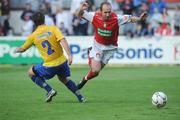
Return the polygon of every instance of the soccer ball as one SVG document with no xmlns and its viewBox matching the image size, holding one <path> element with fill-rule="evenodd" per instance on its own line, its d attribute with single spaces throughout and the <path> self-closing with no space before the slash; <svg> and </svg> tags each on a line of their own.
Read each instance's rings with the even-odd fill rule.
<svg viewBox="0 0 180 120">
<path fill-rule="evenodd" d="M 166 105 L 167 101 L 167 97 L 165 93 L 161 92 L 155 92 L 152 97 L 152 104 L 158 108 L 163 107 Z"/>
</svg>

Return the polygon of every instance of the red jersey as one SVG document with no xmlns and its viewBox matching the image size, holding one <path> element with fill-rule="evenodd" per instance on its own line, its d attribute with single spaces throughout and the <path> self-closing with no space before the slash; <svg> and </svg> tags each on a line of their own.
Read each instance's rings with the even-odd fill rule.
<svg viewBox="0 0 180 120">
<path fill-rule="evenodd" d="M 94 12 L 88 13 L 89 12 L 84 12 L 83 17 L 89 21 L 92 22 L 93 25 L 95 30 L 95 40 L 99 43 L 105 45 L 110 45 L 117 46 L 118 44 L 117 45 L 119 30 L 119 26 L 122 24 L 126 24 L 124 23 L 130 22 L 131 18 L 131 15 L 117 15 L 116 13 L 112 12 L 108 21 L 104 21 L 102 17 L 102 13 L 101 12 L 97 12 L 93 13 Z"/>
<path fill-rule="evenodd" d="M 93 19 L 92 23 L 94 27 L 95 31 L 95 40 L 99 43 L 105 45 L 112 45 L 117 46 L 117 43 L 119 31 L 118 18 L 116 14 L 115 13 L 111 13 L 111 15 L 108 21 L 103 21 L 101 12 L 96 12 Z"/>
</svg>

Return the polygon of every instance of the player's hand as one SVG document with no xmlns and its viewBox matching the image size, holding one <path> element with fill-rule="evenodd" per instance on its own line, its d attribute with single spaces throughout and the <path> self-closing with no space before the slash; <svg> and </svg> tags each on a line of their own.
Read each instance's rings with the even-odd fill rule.
<svg viewBox="0 0 180 120">
<path fill-rule="evenodd" d="M 15 53 L 20 53 L 25 51 L 23 48 L 19 47 L 15 49 L 14 52 Z"/>
<path fill-rule="evenodd" d="M 86 2 L 85 2 L 81 4 L 81 10 L 88 10 L 89 6 L 90 5 Z"/>
<path fill-rule="evenodd" d="M 141 21 L 146 19 L 148 15 L 148 13 L 147 12 L 143 12 L 140 16 L 140 19 Z"/>
<path fill-rule="evenodd" d="M 73 59 L 72 55 L 69 55 L 68 57 L 68 61 L 69 65 L 71 65 L 73 60 Z"/>
</svg>

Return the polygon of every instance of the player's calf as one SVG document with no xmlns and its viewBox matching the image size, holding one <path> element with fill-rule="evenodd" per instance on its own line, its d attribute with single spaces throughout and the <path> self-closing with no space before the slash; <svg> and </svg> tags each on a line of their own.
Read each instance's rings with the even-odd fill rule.
<svg viewBox="0 0 180 120">
<path fill-rule="evenodd" d="M 67 80 L 69 81 L 65 84 L 67 88 L 73 92 L 76 96 L 77 97 L 79 102 L 85 102 L 86 101 L 85 97 L 83 97 L 78 89 L 78 88 L 74 82 L 70 80 Z"/>
<path fill-rule="evenodd" d="M 77 86 L 78 89 L 80 89 L 87 83 L 87 79 L 86 81 L 84 76 L 83 78 L 79 83 Z"/>
<path fill-rule="evenodd" d="M 40 87 L 44 89 L 49 93 L 52 89 L 52 87 L 48 84 L 47 84 L 43 78 L 37 75 L 33 72 L 33 68 L 31 67 L 28 72 L 29 76 L 34 83 Z"/>
<path fill-rule="evenodd" d="M 87 83 L 87 81 L 98 76 L 99 74 L 99 72 L 94 72 L 90 71 L 80 82 L 77 86 L 79 90 L 80 89 Z"/>
</svg>

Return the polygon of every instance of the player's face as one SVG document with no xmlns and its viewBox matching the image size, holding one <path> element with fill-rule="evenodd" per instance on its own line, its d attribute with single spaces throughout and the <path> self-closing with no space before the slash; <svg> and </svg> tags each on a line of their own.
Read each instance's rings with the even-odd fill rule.
<svg viewBox="0 0 180 120">
<path fill-rule="evenodd" d="M 106 4 L 105 3 L 102 7 L 102 16 L 104 21 L 106 21 L 110 18 L 111 12 L 111 6 Z"/>
</svg>

